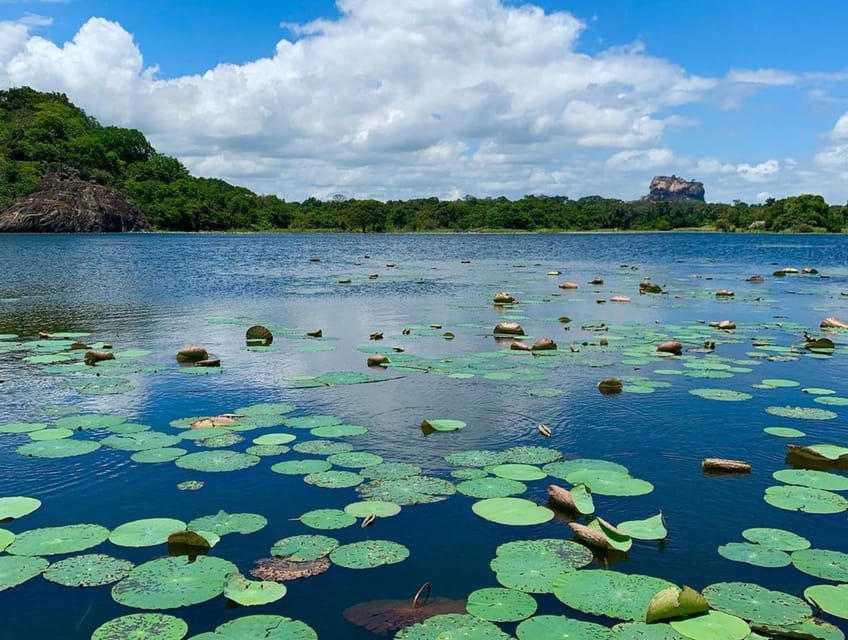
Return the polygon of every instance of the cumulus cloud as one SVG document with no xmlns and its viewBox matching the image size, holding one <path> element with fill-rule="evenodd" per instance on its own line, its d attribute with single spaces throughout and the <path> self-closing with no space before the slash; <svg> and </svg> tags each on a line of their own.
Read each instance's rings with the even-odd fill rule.
<svg viewBox="0 0 848 640">
<path fill-rule="evenodd" d="M 622 151 L 612 155 L 607 160 L 605 164 L 607 168 L 620 170 L 637 171 L 653 170 L 658 168 L 671 166 L 675 159 L 673 152 L 667 148 L 653 148 L 644 150 L 634 150 Z"/>
<path fill-rule="evenodd" d="M 765 68 L 754 70 L 741 70 L 735 69 L 730 71 L 727 75 L 727 79 L 731 82 L 757 85 L 774 86 L 785 86 L 795 84 L 801 81 L 802 77 L 796 74 L 776 69 Z"/>
</svg>

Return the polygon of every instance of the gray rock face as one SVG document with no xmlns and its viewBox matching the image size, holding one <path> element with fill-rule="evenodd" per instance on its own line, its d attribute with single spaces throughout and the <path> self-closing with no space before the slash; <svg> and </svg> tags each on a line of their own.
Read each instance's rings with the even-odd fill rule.
<svg viewBox="0 0 848 640">
<path fill-rule="evenodd" d="M 47 173 L 35 191 L 17 202 L 0 214 L 0 232 L 109 232 L 150 231 L 150 226 L 143 212 L 128 201 L 122 193 L 115 189 L 83 181 L 74 175 L 67 173 Z"/>
<path fill-rule="evenodd" d="M 673 175 L 671 176 L 655 176 L 650 183 L 649 192 L 647 200 L 654 202 L 666 202 L 697 201 L 704 202 L 704 197 L 705 193 L 703 183 L 695 181 L 687 181 Z"/>
</svg>

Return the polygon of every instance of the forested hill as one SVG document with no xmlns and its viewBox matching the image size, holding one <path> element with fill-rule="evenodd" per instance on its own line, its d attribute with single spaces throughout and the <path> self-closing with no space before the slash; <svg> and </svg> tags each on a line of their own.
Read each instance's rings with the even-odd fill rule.
<svg viewBox="0 0 848 640">
<path fill-rule="evenodd" d="M 154 229 L 187 231 L 226 230 L 321 229 L 359 231 L 402 231 L 502 229 L 519 230 L 590 230 L 594 229 L 661 230 L 706 226 L 723 230 L 810 231 L 842 231 L 846 220 L 846 206 L 828 206 L 821 196 L 802 195 L 752 206 L 736 200 L 733 204 L 693 202 L 669 202 L 627 201 L 593 196 L 573 200 L 563 196 L 526 196 L 519 200 L 467 197 L 454 201 L 426 198 L 403 201 L 352 200 L 339 195 L 326 202 L 312 198 L 301 203 L 287 202 L 275 196 L 262 196 L 220 180 L 193 177 L 178 160 L 156 152 L 141 131 L 102 125 L 70 102 L 64 94 L 39 92 L 26 87 L 0 91 L 0 212 L 34 190 L 45 173 L 60 170 L 77 172 L 80 178 L 119 189 L 144 212 Z"/>
</svg>

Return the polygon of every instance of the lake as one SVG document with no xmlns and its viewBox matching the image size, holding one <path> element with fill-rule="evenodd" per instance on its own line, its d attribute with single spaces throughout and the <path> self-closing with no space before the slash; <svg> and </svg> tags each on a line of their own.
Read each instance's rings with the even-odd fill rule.
<svg viewBox="0 0 848 640">
<path fill-rule="evenodd" d="M 0 469 L 0 497 L 29 496 L 42 502 L 35 511 L 0 525 L 17 537 L 0 556 L 0 586 L 6 557 L 28 557 L 25 531 L 86 523 L 109 530 L 138 519 L 171 518 L 184 522 L 223 512 L 260 514 L 268 523 L 249 533 L 223 533 L 207 555 L 231 562 L 245 575 L 283 538 L 312 534 L 331 537 L 340 545 L 387 540 L 409 551 L 401 562 L 359 570 L 334 551 L 326 573 L 286 582 L 287 595 L 268 605 L 237 607 L 220 594 L 187 607 L 163 609 L 187 622 L 189 638 L 245 615 L 277 614 L 305 622 L 322 638 L 374 638 L 374 634 L 344 619 L 343 610 L 363 602 L 411 598 L 426 581 L 434 597 L 464 600 L 475 590 L 502 586 L 490 565 L 501 543 L 573 536 L 567 522 L 593 519 L 558 512 L 547 522 L 515 527 L 488 520 L 471 510 L 485 492 L 497 489 L 546 507 L 549 483 L 571 488 L 563 461 L 592 459 L 617 463 L 639 482 L 620 492 L 590 466 L 579 476 L 592 491 L 595 514 L 614 524 L 663 514 L 667 535 L 662 541 L 634 539 L 628 552 L 597 554 L 584 570 L 642 574 L 699 589 L 721 582 L 744 582 L 802 597 L 807 586 L 848 582 L 845 471 L 824 465 L 837 490 L 824 497 L 832 513 L 799 512 L 795 490 L 770 490 L 790 504 L 780 508 L 764 501 L 767 488 L 822 483 L 821 475 L 785 474 L 787 444 L 847 446 L 846 333 L 821 331 L 819 322 L 848 313 L 848 237 L 828 235 L 586 234 L 329 235 L 0 235 Z M 0 638 L 87 638 L 109 619 L 148 610 L 115 601 L 111 586 L 67 587 L 38 575 L 0 593 Z M 751 528 L 779 528 L 805 537 L 813 549 L 834 551 L 829 578 L 788 565 L 761 567 L 726 558 L 717 551 Z M 404 503 L 397 515 L 331 529 L 309 527 L 312 510 L 340 509 L 365 498 Z M 86 550 L 42 555 L 50 564 L 83 554 L 105 554 L 140 565 L 169 555 L 168 545 L 128 546 L 97 540 Z M 544 592 L 532 594 L 538 616 L 563 616 L 611 627 L 619 621 Z M 555 352 L 521 352 L 492 335 L 498 322 L 518 322 L 532 341 L 549 336 L 559 345 Z M 201 345 L 222 364 L 221 370 L 178 366 L 174 355 L 188 345 Z M 700 462 L 710 456 L 750 462 L 751 474 L 704 475 Z M 85 367 L 82 350 L 68 350 L 72 341 L 110 344 L 116 359 Z M 192 420 L 230 413 L 248 417 L 193 435 Z M 245 331 L 258 323 L 275 334 L 270 347 L 246 347 Z M 833 339 L 835 350 L 816 353 L 803 348 L 804 332 Z M 442 419 L 465 422 L 459 430 L 427 432 L 421 422 Z M 623 380 L 623 393 L 603 396 L 596 385 L 609 377 Z M 683 355 L 657 354 L 656 345 L 671 338 L 682 341 Z M 217 465 L 250 465 L 229 472 L 203 472 L 201 451 Z M 398 488 L 394 478 L 414 471 L 431 479 Z M 75 456 L 51 458 L 67 441 L 85 443 Z M 388 368 L 368 368 L 365 359 L 376 352 L 388 356 Z M 663 293 L 639 295 L 639 283 L 647 279 L 662 286 Z M 493 305 L 498 291 L 510 292 L 517 304 Z M 773 426 L 804 432 L 787 437 L 763 431 Z M 787 564 L 790 555 L 770 552 L 766 563 Z M 847 631 L 847 621 L 826 613 L 823 619 Z M 737 324 L 732 332 L 709 326 L 724 319 Z M 512 638 L 518 619 L 497 623 Z M 186 480 L 204 483 L 196 491 L 177 488 Z M 772 276 L 783 267 L 815 272 Z M 538 433 L 539 422 L 551 428 L 550 439 Z"/>
</svg>

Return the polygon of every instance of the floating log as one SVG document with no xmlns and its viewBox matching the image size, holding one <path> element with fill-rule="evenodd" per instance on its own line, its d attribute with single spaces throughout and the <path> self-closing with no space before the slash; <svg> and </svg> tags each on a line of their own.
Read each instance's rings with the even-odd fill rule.
<svg viewBox="0 0 848 640">
<path fill-rule="evenodd" d="M 194 367 L 210 367 L 212 368 L 221 366 L 221 362 L 219 358 L 212 359 L 207 359 L 198 361 L 194 363 Z"/>
<path fill-rule="evenodd" d="M 541 422 L 537 426 L 537 430 L 541 436 L 546 438 L 550 438 L 552 434 L 551 428 Z"/>
<path fill-rule="evenodd" d="M 559 288 L 563 289 L 567 289 L 569 290 L 578 288 L 578 284 L 572 281 L 568 281 L 559 285 Z"/>
<path fill-rule="evenodd" d="M 557 350 L 557 345 L 555 341 L 550 338 L 538 338 L 533 344 L 531 348 L 532 351 L 553 350 Z"/>
<path fill-rule="evenodd" d="M 838 318 L 834 317 L 828 317 L 823 320 L 820 324 L 820 328 L 824 329 L 827 328 L 848 328 L 848 323 L 844 322 Z"/>
<path fill-rule="evenodd" d="M 547 491 L 550 502 L 556 507 L 563 508 L 571 511 L 578 512 L 578 510 L 574 502 L 569 490 L 554 484 L 550 484 Z"/>
<path fill-rule="evenodd" d="M 106 351 L 100 351 L 90 350 L 85 353 L 84 358 L 85 365 L 94 366 L 98 362 L 115 359 L 114 353 Z"/>
<path fill-rule="evenodd" d="M 751 465 L 747 462 L 736 460 L 716 458 L 706 458 L 702 460 L 702 471 L 716 473 L 751 473 Z"/>
<path fill-rule="evenodd" d="M 622 295 L 615 295 L 610 298 L 610 302 L 627 303 L 631 301 L 630 297 Z"/>
<path fill-rule="evenodd" d="M 576 539 L 590 546 L 602 549 L 610 549 L 609 541 L 603 532 L 579 523 L 569 521 L 568 525 L 573 532 Z"/>
</svg>

